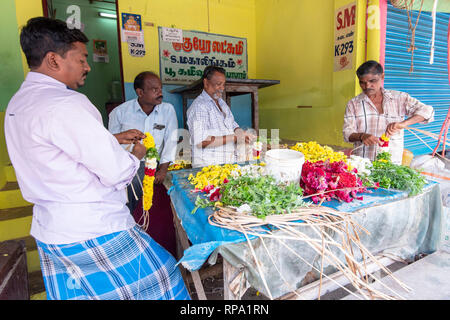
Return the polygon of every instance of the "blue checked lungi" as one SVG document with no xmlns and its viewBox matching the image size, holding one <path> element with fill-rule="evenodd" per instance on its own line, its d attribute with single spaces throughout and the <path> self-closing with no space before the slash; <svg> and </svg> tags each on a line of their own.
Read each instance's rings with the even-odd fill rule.
<svg viewBox="0 0 450 320">
<path fill-rule="evenodd" d="M 191 300 L 175 260 L 171 255 L 137 225 L 131 229 L 103 236 L 82 242 L 60 245 L 46 244 L 36 240 L 48 300 L 90 299 L 109 300 L 128 300 L 132 299 L 143 300 Z"/>
</svg>

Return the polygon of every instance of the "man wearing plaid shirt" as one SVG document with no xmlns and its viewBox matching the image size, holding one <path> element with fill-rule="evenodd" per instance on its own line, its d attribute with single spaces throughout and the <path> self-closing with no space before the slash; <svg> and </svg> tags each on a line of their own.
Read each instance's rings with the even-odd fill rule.
<svg viewBox="0 0 450 320">
<path fill-rule="evenodd" d="M 235 121 L 230 109 L 226 102 L 221 98 L 224 92 L 226 79 L 224 69 L 216 66 L 209 66 L 205 68 L 202 78 L 204 90 L 193 102 L 187 112 L 187 123 L 191 137 L 192 153 L 192 167 L 200 167 L 217 164 L 232 163 L 236 162 L 236 143 L 243 143 L 249 144 L 255 139 L 254 135 L 241 129 Z"/>
<path fill-rule="evenodd" d="M 424 104 L 406 93 L 392 90 L 387 90 L 382 87 L 384 76 L 383 68 L 377 61 L 367 61 L 360 66 L 356 72 L 363 92 L 348 102 L 345 113 L 343 130 L 344 140 L 353 143 L 355 148 L 352 154 L 367 158 L 374 160 L 377 154 L 378 145 L 381 145 L 380 138 L 383 133 L 390 138 L 389 145 L 389 150 L 392 156 L 392 163 L 401 164 L 403 152 L 404 134 L 404 129 L 409 126 L 418 123 L 426 124 L 434 120 L 434 111 L 432 107 Z"/>
</svg>

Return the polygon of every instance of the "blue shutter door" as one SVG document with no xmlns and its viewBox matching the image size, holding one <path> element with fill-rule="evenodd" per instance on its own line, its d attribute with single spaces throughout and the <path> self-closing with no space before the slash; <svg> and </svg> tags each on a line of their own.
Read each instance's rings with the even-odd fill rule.
<svg viewBox="0 0 450 320">
<path fill-rule="evenodd" d="M 413 97 L 428 105 L 434 106 L 435 114 L 435 119 L 432 123 L 425 125 L 418 124 L 411 126 L 439 135 L 442 126 L 450 106 L 450 90 L 447 63 L 447 37 L 450 14 L 437 12 L 436 19 L 434 64 L 429 64 L 432 32 L 432 18 L 430 12 L 421 12 L 415 34 L 415 46 L 413 66 L 413 73 L 409 72 L 411 64 L 411 54 L 408 50 L 410 43 L 408 35 L 408 21 L 406 11 L 398 9 L 389 4 L 387 14 L 385 64 L 385 88 L 409 93 Z M 413 134 L 405 129 L 405 148 L 411 151 L 415 156 L 425 154 L 433 152 Z M 420 133 L 413 131 L 433 149 L 437 145 L 437 140 Z M 412 11 L 412 22 L 414 26 L 419 11 Z M 438 150 L 442 150 L 442 145 Z"/>
</svg>

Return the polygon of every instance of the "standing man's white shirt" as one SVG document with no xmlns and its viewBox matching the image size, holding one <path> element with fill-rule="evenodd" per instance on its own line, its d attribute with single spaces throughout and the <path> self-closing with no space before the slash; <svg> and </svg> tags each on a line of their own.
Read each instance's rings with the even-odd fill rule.
<svg viewBox="0 0 450 320">
<path fill-rule="evenodd" d="M 202 148 L 197 146 L 209 136 L 222 136 L 234 134 L 234 130 L 239 127 L 234 118 L 229 107 L 223 99 L 218 99 L 219 104 L 223 111 L 221 112 L 209 94 L 204 90 L 192 103 L 187 112 L 187 123 L 191 137 L 192 155 L 192 167 L 198 167 L 216 164 L 233 163 L 236 161 L 236 147 L 233 141 L 227 144 L 215 147 L 210 147 Z"/>
<path fill-rule="evenodd" d="M 137 129 L 144 133 L 148 132 L 153 136 L 157 150 L 160 156 L 160 163 L 174 162 L 176 153 L 178 124 L 175 110 L 171 103 L 163 103 L 156 105 L 153 111 L 148 115 L 144 112 L 139 104 L 137 98 L 125 102 L 113 109 L 109 116 L 109 124 L 108 129 L 113 134 L 119 133 L 131 129 Z"/>
<path fill-rule="evenodd" d="M 50 244 L 61 244 L 77 242 L 128 229 L 134 226 L 135 222 L 126 205 L 126 186 L 133 178 L 139 166 L 139 160 L 133 155 L 125 151 L 114 137 L 103 126 L 101 115 L 96 108 L 84 95 L 67 88 L 65 84 L 53 78 L 40 73 L 29 72 L 24 82 L 7 107 L 5 117 L 5 133 L 8 151 L 16 172 L 17 178 L 23 197 L 28 201 L 34 203 L 31 235 L 42 242 Z"/>
</svg>

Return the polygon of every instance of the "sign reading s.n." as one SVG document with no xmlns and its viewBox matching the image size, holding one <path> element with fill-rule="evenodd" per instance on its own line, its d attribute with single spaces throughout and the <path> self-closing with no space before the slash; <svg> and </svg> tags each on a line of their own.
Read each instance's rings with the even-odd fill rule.
<svg viewBox="0 0 450 320">
<path fill-rule="evenodd" d="M 227 78 L 238 79 L 246 79 L 248 74 L 247 47 L 247 42 L 246 38 L 241 38 L 195 31 L 190 31 L 182 30 L 182 42 L 164 41 L 163 27 L 159 27 L 160 76 L 161 80 L 164 84 L 188 84 L 200 79 L 205 68 L 210 65 L 222 67 L 225 69 Z"/>
<path fill-rule="evenodd" d="M 334 43 L 334 71 L 339 71 L 353 68 L 354 44 L 355 35 L 356 17 L 356 3 L 352 3 L 336 10 L 335 14 Z"/>
</svg>

